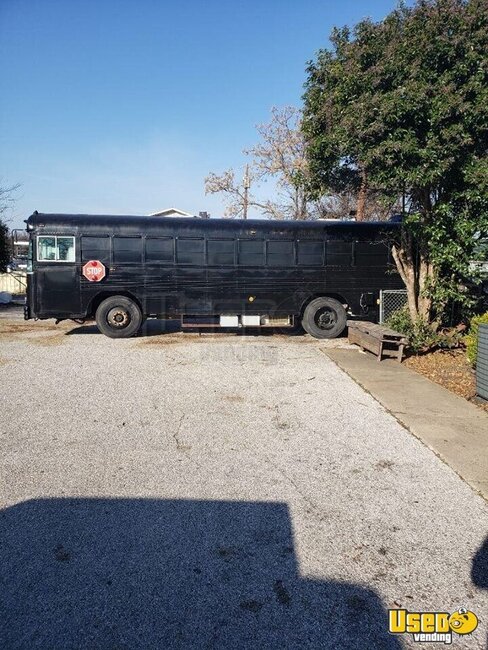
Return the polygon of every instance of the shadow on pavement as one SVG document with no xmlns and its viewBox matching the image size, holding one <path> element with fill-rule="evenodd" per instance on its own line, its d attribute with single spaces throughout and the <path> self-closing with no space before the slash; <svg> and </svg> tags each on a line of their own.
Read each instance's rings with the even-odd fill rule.
<svg viewBox="0 0 488 650">
<path fill-rule="evenodd" d="M 488 589 L 488 536 L 482 546 L 478 549 L 473 558 L 471 573 L 471 577 L 473 584 L 483 589 Z"/>
<path fill-rule="evenodd" d="M 304 331 L 299 328 L 222 328 L 224 327 L 202 328 L 192 327 L 184 330 L 190 333 L 213 334 L 224 334 L 236 336 L 272 336 L 276 335 L 297 336 L 305 335 Z M 137 337 L 149 337 L 182 332 L 181 324 L 179 320 L 167 320 L 151 318 L 145 321 Z M 79 326 L 74 325 L 73 328 L 66 332 L 66 335 L 93 334 L 100 334 L 99 330 L 94 322 L 90 322 Z"/>
<path fill-rule="evenodd" d="M 376 592 L 354 584 L 307 579 L 299 575 L 288 506 L 280 503 L 138 499 L 95 499 L 71 498 L 31 500 L 3 510 L 0 518 L 2 545 L 0 580 L 1 623 L 0 642 L 1 648 L 98 649 L 230 648 L 275 649 L 294 648 L 400 649 L 400 641 L 387 633 L 387 615 Z"/>
<path fill-rule="evenodd" d="M 173 334 L 181 331 L 180 322 L 175 320 L 168 320 L 150 319 L 145 321 L 138 336 L 146 337 L 157 336 L 164 334 Z M 70 330 L 66 332 L 66 335 L 95 334 L 100 334 L 99 330 L 94 321 L 79 326 L 75 326 Z"/>
<path fill-rule="evenodd" d="M 471 580 L 474 585 L 482 589 L 488 590 L 488 537 L 486 537 L 483 543 L 473 556 L 471 571 Z M 488 633 L 485 642 L 488 649 Z"/>
</svg>

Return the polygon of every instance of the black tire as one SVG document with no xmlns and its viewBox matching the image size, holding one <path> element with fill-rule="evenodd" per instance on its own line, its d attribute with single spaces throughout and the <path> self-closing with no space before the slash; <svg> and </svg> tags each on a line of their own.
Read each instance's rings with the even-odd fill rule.
<svg viewBox="0 0 488 650">
<path fill-rule="evenodd" d="M 347 319 L 347 315 L 344 306 L 338 301 L 332 298 L 323 297 L 312 300 L 305 309 L 302 320 L 302 324 L 305 330 L 311 335 L 316 338 L 323 339 L 329 339 L 338 337 L 345 330 Z"/>
<path fill-rule="evenodd" d="M 96 311 L 96 323 L 101 333 L 111 338 L 128 338 L 134 336 L 139 330 L 143 321 L 142 313 L 138 305 L 132 300 L 124 296 L 113 296 L 104 300 L 99 306 Z"/>
</svg>

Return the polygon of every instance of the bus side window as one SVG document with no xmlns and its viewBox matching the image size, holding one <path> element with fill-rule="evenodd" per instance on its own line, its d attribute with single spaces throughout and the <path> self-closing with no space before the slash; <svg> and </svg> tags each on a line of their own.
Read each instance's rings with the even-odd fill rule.
<svg viewBox="0 0 488 650">
<path fill-rule="evenodd" d="M 97 260 L 106 264 L 110 264 L 110 238 L 107 236 L 81 236 L 81 246 L 82 262 L 93 260 Z"/>
<path fill-rule="evenodd" d="M 244 266 L 260 266 L 264 265 L 264 240 L 239 240 L 238 243 L 239 248 L 238 255 L 238 264 Z"/>
<path fill-rule="evenodd" d="M 123 264 L 128 263 L 142 263 L 142 237 L 113 237 L 113 259 L 114 263 L 119 263 Z"/>
<path fill-rule="evenodd" d="M 363 242 L 355 241 L 355 262 L 357 266 L 364 266 L 385 267 L 388 262 L 388 248 L 386 244 L 382 242 Z"/>
<path fill-rule="evenodd" d="M 230 266 L 234 265 L 234 240 L 230 239 L 224 239 L 216 240 L 209 239 L 207 242 L 207 262 L 209 266 Z"/>
<path fill-rule="evenodd" d="M 350 267 L 352 264 L 352 242 L 342 241 L 336 241 L 330 240 L 326 242 L 326 262 L 327 266 L 335 266 Z"/>
<path fill-rule="evenodd" d="M 170 237 L 166 237 L 164 238 L 147 238 L 145 246 L 146 262 L 149 263 L 174 263 L 174 240 Z"/>
<path fill-rule="evenodd" d="M 279 267 L 295 266 L 294 247 L 294 242 L 290 240 L 283 240 L 275 241 L 271 240 L 267 242 L 267 262 L 268 266 Z"/>
<path fill-rule="evenodd" d="M 322 266 L 324 262 L 324 241 L 297 241 L 297 261 L 299 265 L 308 266 Z"/>
<path fill-rule="evenodd" d="M 179 264 L 202 265 L 204 264 L 204 238 L 179 238 L 176 243 L 177 257 L 177 261 Z"/>
</svg>

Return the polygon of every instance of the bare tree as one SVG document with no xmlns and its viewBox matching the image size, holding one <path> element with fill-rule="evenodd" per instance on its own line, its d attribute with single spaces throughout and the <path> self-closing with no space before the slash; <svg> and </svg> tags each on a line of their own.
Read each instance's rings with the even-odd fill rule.
<svg viewBox="0 0 488 650">
<path fill-rule="evenodd" d="M 374 192 L 368 191 L 367 195 L 362 198 L 363 203 L 361 208 L 362 212 L 359 212 L 358 203 L 358 194 L 350 191 L 345 191 L 341 193 L 327 195 L 318 200 L 314 205 L 315 210 L 320 218 L 337 219 L 343 219 L 349 217 L 358 221 L 386 221 L 395 210 L 401 213 L 401 200 L 396 201 L 394 205 L 387 205 L 380 202 Z"/>
<path fill-rule="evenodd" d="M 206 194 L 222 193 L 226 196 L 227 202 L 226 208 L 223 215 L 230 218 L 247 218 L 247 208 L 252 207 L 257 208 L 261 213 L 271 218 L 283 218 L 283 217 L 273 202 L 267 200 L 261 201 L 250 191 L 258 178 L 255 170 L 253 166 L 247 166 L 247 170 L 243 177 L 242 181 L 237 180 L 235 171 L 231 169 L 225 171 L 220 175 L 210 173 L 205 180 L 205 190 Z"/>
<path fill-rule="evenodd" d="M 220 175 L 212 173 L 205 179 L 205 193 L 224 193 L 227 197 L 227 205 L 225 215 L 231 217 L 243 217 L 246 212 L 246 206 L 257 208 L 263 215 L 276 219 L 309 219 L 319 217 L 318 202 L 310 202 L 307 197 L 306 186 L 308 175 L 308 166 L 305 155 L 305 142 L 300 128 L 301 110 L 291 106 L 272 109 L 270 122 L 256 126 L 261 142 L 243 153 L 251 159 L 242 183 L 237 180 L 235 171 L 231 168 Z M 274 200 L 260 198 L 256 193 L 263 183 L 270 179 L 274 180 L 276 185 L 276 196 Z"/>
<path fill-rule="evenodd" d="M 252 148 L 243 152 L 253 158 L 253 166 L 259 180 L 274 178 L 277 186 L 278 196 L 275 202 L 275 211 L 283 218 L 302 220 L 312 217 L 306 190 L 306 185 L 308 178 L 308 166 L 305 150 L 305 141 L 300 126 L 302 114 L 300 110 L 291 106 L 272 109 L 270 122 L 258 125 L 257 130 L 260 137 L 260 142 Z"/>
<path fill-rule="evenodd" d="M 0 216 L 3 220 L 5 214 L 12 208 L 15 202 L 14 192 L 20 187 L 20 184 L 16 184 L 11 186 L 4 186 L 0 185 Z"/>
<path fill-rule="evenodd" d="M 12 208 L 15 201 L 13 194 L 20 186 L 18 185 L 8 187 L 0 186 L 0 272 L 5 272 L 8 262 L 9 264 L 11 254 L 9 232 L 5 217 L 6 213 Z"/>
</svg>

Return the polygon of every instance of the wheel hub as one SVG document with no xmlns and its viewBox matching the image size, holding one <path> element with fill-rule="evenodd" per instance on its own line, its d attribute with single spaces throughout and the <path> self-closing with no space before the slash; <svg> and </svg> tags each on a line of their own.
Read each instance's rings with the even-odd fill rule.
<svg viewBox="0 0 488 650">
<path fill-rule="evenodd" d="M 337 320 L 337 316 L 334 311 L 327 308 L 319 310 L 316 316 L 316 324 L 322 329 L 330 329 L 336 324 Z"/>
<path fill-rule="evenodd" d="M 128 312 L 122 308 L 115 308 L 110 310 L 107 316 L 107 321 L 111 327 L 120 328 L 126 327 L 130 321 L 130 317 Z"/>
</svg>

